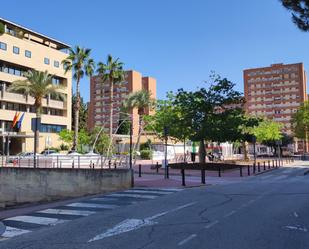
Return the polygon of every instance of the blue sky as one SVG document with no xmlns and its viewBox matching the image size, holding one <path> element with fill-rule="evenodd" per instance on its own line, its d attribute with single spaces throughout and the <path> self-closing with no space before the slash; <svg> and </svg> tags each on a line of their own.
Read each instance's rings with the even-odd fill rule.
<svg viewBox="0 0 309 249">
<path fill-rule="evenodd" d="M 236 83 L 239 90 L 243 90 L 242 69 L 263 66 L 281 62 L 286 63 L 304 62 L 306 68 L 309 72 L 309 33 L 300 32 L 291 21 L 290 15 L 280 4 L 279 0 L 223 0 L 219 1 L 201 0 L 120 0 L 116 1 L 98 0 L 59 0 L 47 1 L 29 0 L 25 1 L 11 0 L 1 3 L 0 16 L 72 45 L 80 45 L 92 49 L 92 55 L 95 61 L 105 61 L 107 54 L 110 53 L 125 63 L 125 68 L 140 71 L 144 76 L 148 75 L 157 79 L 157 92 L 159 98 L 164 98 L 167 91 L 175 91 L 181 87 L 190 90 L 202 86 L 212 70 Z M 83 79 L 81 88 L 81 92 L 85 100 L 89 100 L 89 79 Z"/>
</svg>

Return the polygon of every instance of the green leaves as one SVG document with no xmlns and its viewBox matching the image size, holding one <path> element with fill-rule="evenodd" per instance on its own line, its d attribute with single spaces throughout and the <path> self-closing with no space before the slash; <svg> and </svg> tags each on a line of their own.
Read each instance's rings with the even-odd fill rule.
<svg viewBox="0 0 309 249">
<path fill-rule="evenodd" d="M 309 1 L 305 0 L 281 0 L 283 6 L 289 10 L 292 14 L 292 21 L 297 25 L 300 30 L 305 31 L 309 31 Z"/>
<path fill-rule="evenodd" d="M 309 130 L 309 102 L 307 101 L 305 101 L 298 109 L 296 113 L 293 114 L 291 122 L 292 122 L 292 129 L 296 137 L 302 139 L 307 139 L 308 134 Z"/>
<path fill-rule="evenodd" d="M 251 134 L 253 134 L 256 138 L 257 142 L 265 144 L 272 143 L 281 139 L 282 138 L 282 134 L 281 131 L 282 125 L 276 122 L 269 120 L 264 120 L 258 124 L 259 125 L 251 129 Z"/>
</svg>

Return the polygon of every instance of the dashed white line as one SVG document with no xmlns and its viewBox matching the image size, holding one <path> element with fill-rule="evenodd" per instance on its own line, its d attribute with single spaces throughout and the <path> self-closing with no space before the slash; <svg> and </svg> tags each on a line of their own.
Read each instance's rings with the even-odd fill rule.
<svg viewBox="0 0 309 249">
<path fill-rule="evenodd" d="M 225 218 L 230 216 L 236 213 L 235 209 L 234 211 L 233 209 L 232 211 L 225 215 L 224 216 Z"/>
<path fill-rule="evenodd" d="M 185 244 L 197 236 L 196 234 L 192 234 L 186 238 L 178 243 L 178 246 L 181 246 Z"/>
<path fill-rule="evenodd" d="M 175 192 L 160 191 L 144 190 L 128 190 L 123 192 L 130 193 L 143 193 L 156 194 L 160 194 L 165 195 L 174 193 Z"/>
<path fill-rule="evenodd" d="M 206 225 L 205 228 L 208 229 L 215 225 L 220 221 L 216 220 Z"/>
</svg>

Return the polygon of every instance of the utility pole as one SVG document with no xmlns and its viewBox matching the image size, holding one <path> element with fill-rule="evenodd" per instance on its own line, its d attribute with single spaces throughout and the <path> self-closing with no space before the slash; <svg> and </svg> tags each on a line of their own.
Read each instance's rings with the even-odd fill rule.
<svg viewBox="0 0 309 249">
<path fill-rule="evenodd" d="M 132 168 L 132 142 L 133 130 L 132 121 L 131 119 L 130 126 L 130 138 L 129 153 L 129 166 L 131 170 Z"/>
</svg>

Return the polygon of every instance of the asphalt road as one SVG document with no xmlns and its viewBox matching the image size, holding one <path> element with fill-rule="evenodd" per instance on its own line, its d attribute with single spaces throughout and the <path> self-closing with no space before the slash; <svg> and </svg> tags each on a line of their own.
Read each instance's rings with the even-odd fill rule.
<svg viewBox="0 0 309 249">
<path fill-rule="evenodd" d="M 234 183 L 186 189 L 182 191 L 173 190 L 143 189 L 135 189 L 135 191 L 117 193 L 101 199 L 101 205 L 115 205 L 115 208 L 103 209 L 67 222 L 60 222 L 44 224 L 38 229 L 10 238 L 4 238 L 0 243 L 0 248 L 11 249 L 49 248 L 58 249 L 88 248 L 103 249 L 140 249 L 145 248 L 162 249 L 169 248 L 238 249 L 309 249 L 309 175 L 304 175 L 307 167 L 294 167 L 292 168 L 282 168 Z M 4 221 L 5 226 L 19 226 L 19 222 L 24 223 L 23 230 L 30 231 L 31 226 L 27 227 L 24 217 Z M 63 207 L 58 210 L 72 210 L 73 206 L 80 211 L 89 211 L 89 207 L 75 204 L 70 207 Z M 69 220 L 64 218 L 66 214 L 62 213 L 58 221 Z M 97 203 L 94 199 L 84 203 Z M 56 215 L 49 211 L 51 215 Z M 35 217 L 40 217 L 37 213 Z"/>
</svg>

